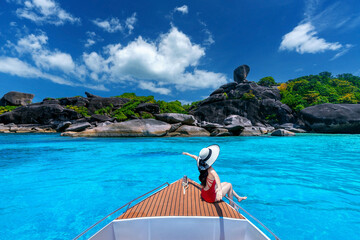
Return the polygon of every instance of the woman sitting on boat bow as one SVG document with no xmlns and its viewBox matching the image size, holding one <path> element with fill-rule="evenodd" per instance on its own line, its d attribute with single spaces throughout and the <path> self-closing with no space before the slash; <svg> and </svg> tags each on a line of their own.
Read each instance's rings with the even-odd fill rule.
<svg viewBox="0 0 360 240">
<path fill-rule="evenodd" d="M 200 173 L 199 178 L 202 188 L 201 193 L 201 197 L 207 202 L 211 203 L 221 201 L 223 197 L 227 194 L 232 201 L 234 196 L 240 202 L 248 197 L 241 197 L 234 191 L 231 183 L 225 182 L 220 182 L 220 178 L 212 166 L 218 156 L 221 148 L 217 145 L 212 145 L 208 147 L 201 150 L 199 156 L 196 156 L 183 151 L 182 155 L 187 155 L 195 159 L 197 162 L 198 169 Z M 233 205 L 232 202 L 229 204 Z"/>
</svg>

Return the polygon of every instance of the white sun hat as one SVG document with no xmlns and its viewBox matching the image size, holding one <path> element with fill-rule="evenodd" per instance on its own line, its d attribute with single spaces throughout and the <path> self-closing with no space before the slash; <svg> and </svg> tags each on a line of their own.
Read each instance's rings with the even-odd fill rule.
<svg viewBox="0 0 360 240">
<path fill-rule="evenodd" d="M 218 145 L 214 144 L 202 149 L 199 154 L 198 158 L 197 159 L 197 165 L 199 170 L 205 170 L 209 168 L 215 162 L 219 155 L 220 149 L 220 148 Z"/>
</svg>

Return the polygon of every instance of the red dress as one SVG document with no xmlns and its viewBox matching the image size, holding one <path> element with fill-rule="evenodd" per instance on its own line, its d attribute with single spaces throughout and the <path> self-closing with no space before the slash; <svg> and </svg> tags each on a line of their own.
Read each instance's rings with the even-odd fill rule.
<svg viewBox="0 0 360 240">
<path fill-rule="evenodd" d="M 201 193 L 201 197 L 207 202 L 211 203 L 215 202 L 216 198 L 216 196 L 215 185 L 214 180 L 209 180 L 211 179 L 207 178 L 207 185 L 211 187 L 209 189 L 205 191 L 204 188 L 202 188 Z"/>
</svg>

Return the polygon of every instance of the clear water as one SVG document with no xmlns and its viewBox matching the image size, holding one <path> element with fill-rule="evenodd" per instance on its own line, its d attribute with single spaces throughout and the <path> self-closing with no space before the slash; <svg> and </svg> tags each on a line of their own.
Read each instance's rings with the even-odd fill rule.
<svg viewBox="0 0 360 240">
<path fill-rule="evenodd" d="M 130 138 L 94 139 L 61 137 L 57 134 L 38 135 L 28 134 L 7 135 L 1 134 L 0 139 L 0 239 L 70 239 L 107 214 L 141 194 L 167 181 L 172 182 L 186 175 L 195 180 L 198 176 L 196 165 L 192 158 L 181 155 L 184 150 L 197 155 L 201 148 L 214 143 L 219 144 L 221 148 L 220 156 L 214 166 L 222 181 L 232 182 L 238 193 L 249 197 L 240 204 L 264 223 L 282 239 L 359 239 L 360 225 L 360 135 L 301 135 L 294 137 L 237 137 L 215 138 Z"/>
</svg>

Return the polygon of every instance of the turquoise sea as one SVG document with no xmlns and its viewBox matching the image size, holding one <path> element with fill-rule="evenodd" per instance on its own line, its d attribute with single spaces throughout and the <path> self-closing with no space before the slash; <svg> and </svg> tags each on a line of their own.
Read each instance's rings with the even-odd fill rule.
<svg viewBox="0 0 360 240">
<path fill-rule="evenodd" d="M 61 137 L 57 134 L 0 134 L 0 239 L 71 239 L 99 219 L 136 197 L 166 182 L 173 182 L 185 175 L 197 181 L 198 174 L 195 161 L 189 157 L 181 155 L 184 150 L 197 155 L 201 149 L 211 144 L 219 144 L 221 148 L 220 156 L 214 166 L 222 181 L 232 182 L 238 193 L 249 197 L 240 204 L 265 224 L 282 239 L 359 239 L 360 233 L 360 135 L 331 135 L 309 134 L 292 137 L 267 137 L 179 138 L 120 138 L 98 139 Z"/>
</svg>

